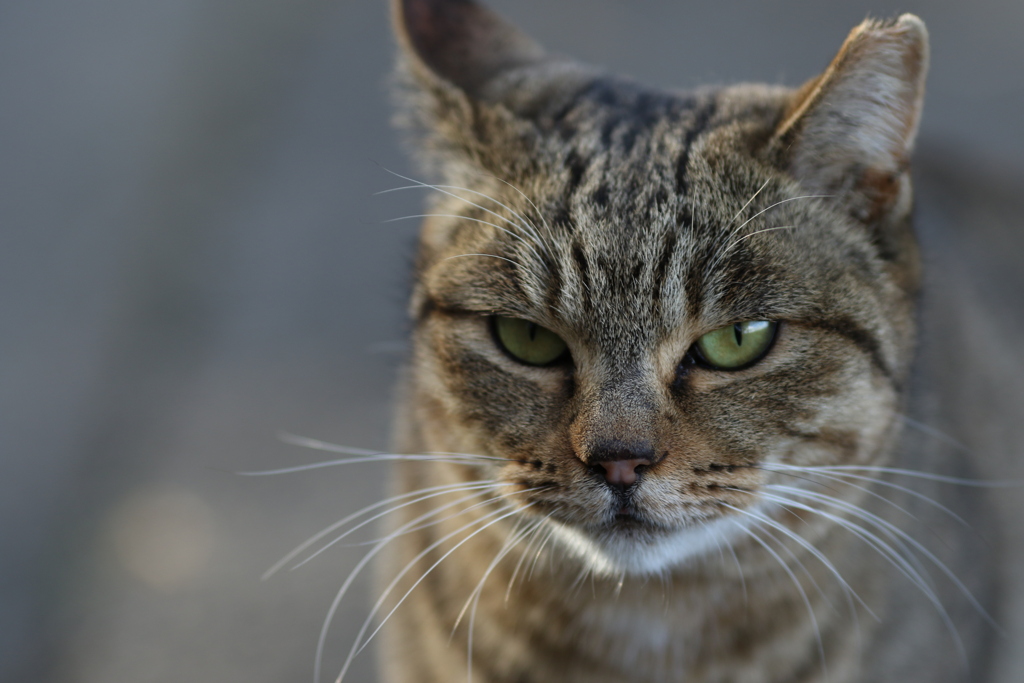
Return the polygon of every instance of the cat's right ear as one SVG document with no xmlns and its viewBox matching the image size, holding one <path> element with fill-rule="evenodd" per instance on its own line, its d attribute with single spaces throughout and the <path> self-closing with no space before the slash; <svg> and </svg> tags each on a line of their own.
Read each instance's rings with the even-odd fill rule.
<svg viewBox="0 0 1024 683">
<path fill-rule="evenodd" d="M 523 147 L 531 144 L 536 132 L 528 120 L 531 102 L 543 93 L 550 65 L 564 63 L 548 58 L 541 47 L 517 28 L 475 0 L 392 0 L 394 27 L 400 49 L 397 73 L 400 87 L 400 122 L 417 133 L 419 147 L 427 153 L 426 160 L 449 175 L 465 164 L 499 175 L 511 175 L 509 167 L 531 157 Z"/>
<path fill-rule="evenodd" d="M 504 72 L 542 61 L 545 55 L 543 49 L 518 29 L 492 11 L 472 0 L 392 0 L 396 36 L 414 74 L 425 86 L 436 88 L 453 87 L 474 100 L 500 99 L 501 92 L 488 92 Z"/>
</svg>

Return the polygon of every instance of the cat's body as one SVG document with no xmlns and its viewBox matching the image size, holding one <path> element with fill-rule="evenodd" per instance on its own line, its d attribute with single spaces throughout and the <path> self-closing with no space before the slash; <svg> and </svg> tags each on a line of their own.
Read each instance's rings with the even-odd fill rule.
<svg viewBox="0 0 1024 683">
<path fill-rule="evenodd" d="M 752 85 L 680 94 L 647 89 L 547 55 L 492 13 L 468 0 L 395 2 L 409 112 L 442 182 L 423 232 L 411 313 L 417 321 L 413 359 L 398 420 L 400 452 L 462 456 L 404 463 L 395 472 L 395 494 L 426 490 L 420 500 L 397 511 L 383 577 L 392 607 L 381 656 L 385 681 L 425 683 L 469 680 L 485 683 L 605 682 L 800 683 L 985 681 L 990 558 L 956 514 L 975 523 L 984 514 L 969 490 L 912 478 L 913 493 L 884 484 L 870 488 L 879 466 L 971 477 L 954 445 L 907 427 L 906 411 L 921 416 L 913 388 L 914 311 L 919 279 L 907 161 L 920 115 L 928 40 L 921 22 L 910 15 L 890 24 L 866 23 L 854 31 L 827 72 L 798 91 Z M 707 340 L 733 327 L 737 349 L 747 333 L 771 329 L 760 351 L 740 362 L 719 362 Z M 527 342 L 506 336 L 529 324 Z"/>
</svg>

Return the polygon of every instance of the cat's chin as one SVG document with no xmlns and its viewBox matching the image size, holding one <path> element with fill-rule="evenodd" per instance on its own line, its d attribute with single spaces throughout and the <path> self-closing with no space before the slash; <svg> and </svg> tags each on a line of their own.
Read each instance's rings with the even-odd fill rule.
<svg viewBox="0 0 1024 683">
<path fill-rule="evenodd" d="M 663 575 L 713 553 L 717 555 L 726 547 L 738 540 L 746 537 L 747 517 L 739 519 L 729 516 L 674 529 L 655 528 L 627 521 L 597 530 L 576 528 L 553 520 L 549 521 L 554 536 L 565 550 L 584 564 L 596 575 L 614 577 L 623 575 L 642 576 Z"/>
</svg>

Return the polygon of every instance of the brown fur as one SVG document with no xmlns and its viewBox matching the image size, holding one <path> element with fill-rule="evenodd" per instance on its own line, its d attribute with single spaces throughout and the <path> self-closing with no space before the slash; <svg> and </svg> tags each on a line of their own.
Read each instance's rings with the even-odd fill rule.
<svg viewBox="0 0 1024 683">
<path fill-rule="evenodd" d="M 479 683 L 677 681 L 765 683 L 983 680 L 981 615 L 934 567 L 941 608 L 951 614 L 967 660 L 963 661 L 925 591 L 900 575 L 919 571 L 911 560 L 892 560 L 836 520 L 853 521 L 899 552 L 901 542 L 850 510 L 858 508 L 905 526 L 912 520 L 878 496 L 910 508 L 920 501 L 813 467 L 903 465 L 958 472 L 955 457 L 904 436 L 900 416 L 908 401 L 919 263 L 910 222 L 909 156 L 920 114 L 927 61 L 927 33 L 910 14 L 890 23 L 866 22 L 854 30 L 825 74 L 797 91 L 751 84 L 683 94 L 650 89 L 551 57 L 506 22 L 472 0 L 396 0 L 405 121 L 416 133 L 427 164 L 443 178 L 423 231 L 411 309 L 416 321 L 414 352 L 398 426 L 401 452 L 470 454 L 503 460 L 403 463 L 395 473 L 395 492 L 496 478 L 496 487 L 430 518 L 430 512 L 458 495 L 403 507 L 390 527 L 399 531 L 382 566 L 387 580 L 406 567 L 391 604 L 425 575 L 387 624 L 381 660 L 387 682 L 447 682 L 471 679 Z M 717 371 L 696 361 L 691 347 L 704 333 L 747 319 L 780 321 L 777 338 L 764 360 L 739 371 Z M 520 364 L 500 349 L 489 325 L 493 315 L 528 319 L 557 333 L 569 345 L 570 361 L 540 368 Z M 611 449 L 650 453 L 650 463 L 625 494 L 605 484 L 599 463 Z M 916 514 L 956 548 L 970 543 L 961 528 L 926 504 Z M 939 549 L 938 559 L 978 590 L 984 585 L 984 561 L 964 565 L 960 553 Z M 948 506 L 969 512 L 973 502 L 959 491 L 927 492 Z M 907 631 L 934 651 L 905 651 L 891 634 Z M 903 662 L 927 656 L 929 661 L 908 669 Z"/>
</svg>

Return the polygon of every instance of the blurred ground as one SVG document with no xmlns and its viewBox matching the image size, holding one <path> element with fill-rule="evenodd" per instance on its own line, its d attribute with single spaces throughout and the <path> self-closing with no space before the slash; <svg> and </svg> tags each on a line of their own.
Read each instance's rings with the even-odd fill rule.
<svg viewBox="0 0 1024 683">
<path fill-rule="evenodd" d="M 403 354 L 405 277 L 415 235 L 415 222 L 381 225 L 380 220 L 416 213 L 422 196 L 372 193 L 402 184 L 384 169 L 407 173 L 410 167 L 395 141 L 385 84 L 393 50 L 383 0 L 91 0 L 42 0 L 0 5 L 0 475 L 0 681 L 120 682 L 308 680 L 321 621 L 338 586 L 362 553 L 355 547 L 328 553 L 301 570 L 260 583 L 261 573 L 295 544 L 334 520 L 380 497 L 384 471 L 370 467 L 253 480 L 229 472 L 312 462 L 318 455 L 280 442 L 281 431 L 372 449 L 386 446 L 392 387 Z M 495 0 L 494 5 L 551 48 L 666 87 L 749 80 L 797 84 L 823 68 L 850 28 L 865 16 L 914 11 L 927 21 L 933 40 L 932 75 L 921 140 L 922 217 L 937 227 L 925 236 L 936 249 L 962 239 L 962 261 L 935 260 L 940 283 L 945 268 L 963 268 L 993 305 L 985 314 L 1005 339 L 1021 338 L 1020 260 L 1024 145 L 1019 113 L 1024 110 L 1024 4 L 998 0 L 838 3 L 790 0 L 703 3 L 662 0 Z M 981 401 L 992 424 L 993 476 L 1020 475 L 1015 426 L 1005 416 L 1021 416 L 1021 388 L 1010 385 Z M 343 607 L 328 641 L 327 672 L 335 669 L 367 610 L 365 585 Z M 371 680 L 371 662 L 365 656 L 350 680 Z M 1019 545 L 1006 566 L 1019 567 Z M 1024 680 L 1007 667 L 1006 681 Z"/>
</svg>

